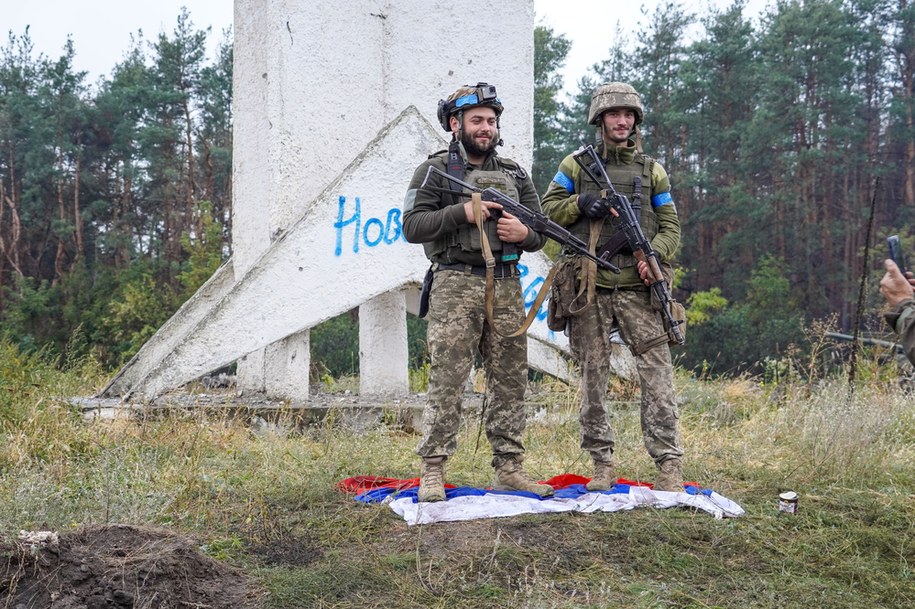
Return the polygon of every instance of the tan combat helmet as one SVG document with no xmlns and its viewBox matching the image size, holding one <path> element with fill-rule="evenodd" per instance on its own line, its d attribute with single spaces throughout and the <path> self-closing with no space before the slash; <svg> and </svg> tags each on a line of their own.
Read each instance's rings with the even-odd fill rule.
<svg viewBox="0 0 915 609">
<path fill-rule="evenodd" d="M 438 104 L 437 117 L 441 125 L 446 132 L 451 132 L 450 121 L 451 115 L 457 113 L 462 114 L 464 110 L 480 106 L 493 108 L 496 114 L 497 122 L 503 110 L 503 106 L 497 95 L 495 86 L 480 82 L 473 86 L 466 85 L 458 89 L 445 100 L 440 100 Z"/>
<path fill-rule="evenodd" d="M 640 94 L 630 85 L 620 82 L 611 82 L 599 86 L 592 94 L 588 120 L 589 124 L 597 125 L 603 113 L 612 108 L 625 108 L 632 109 L 636 115 L 635 126 L 639 125 L 643 120 L 644 111 Z"/>
</svg>

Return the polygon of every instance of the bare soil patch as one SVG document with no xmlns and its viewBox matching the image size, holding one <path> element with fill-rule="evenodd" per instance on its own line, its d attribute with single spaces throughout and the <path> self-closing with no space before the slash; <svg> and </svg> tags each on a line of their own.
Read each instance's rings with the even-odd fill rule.
<svg viewBox="0 0 915 609">
<path fill-rule="evenodd" d="M 0 608 L 19 609 L 45 608 L 56 609 L 99 609 L 103 608 L 170 609 L 206 608 L 219 609 L 245 609 L 257 607 L 261 592 L 241 571 L 202 554 L 193 538 L 160 528 L 118 525 L 84 527 L 61 535 L 56 543 L 19 541 L 0 544 Z"/>
</svg>

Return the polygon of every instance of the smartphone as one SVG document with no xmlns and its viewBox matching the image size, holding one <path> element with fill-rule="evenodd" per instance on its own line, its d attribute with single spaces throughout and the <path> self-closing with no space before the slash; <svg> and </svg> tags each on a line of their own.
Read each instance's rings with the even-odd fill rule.
<svg viewBox="0 0 915 609">
<path fill-rule="evenodd" d="M 892 235 L 887 238 L 887 243 L 889 250 L 889 256 L 896 264 L 905 277 L 908 270 L 906 264 L 900 241 L 898 235 Z"/>
</svg>

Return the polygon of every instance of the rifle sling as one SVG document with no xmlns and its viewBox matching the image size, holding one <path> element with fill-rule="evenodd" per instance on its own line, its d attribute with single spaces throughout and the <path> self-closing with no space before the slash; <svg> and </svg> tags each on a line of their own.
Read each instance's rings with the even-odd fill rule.
<svg viewBox="0 0 915 609">
<path fill-rule="evenodd" d="M 494 304 L 495 281 L 493 272 L 495 261 L 486 232 L 483 227 L 482 198 L 480 192 L 475 192 L 471 196 L 474 220 L 480 234 L 482 248 L 486 269 L 485 298 L 485 314 L 490 327 L 499 335 L 505 338 L 513 338 L 524 334 L 532 324 L 542 304 L 548 293 L 558 267 L 554 264 L 544 282 L 539 288 L 537 296 L 524 321 L 518 329 L 511 333 L 507 334 L 502 333 L 496 326 L 493 312 Z"/>
<path fill-rule="evenodd" d="M 596 279 L 597 265 L 592 259 L 582 258 L 582 281 L 578 293 L 572 303 L 576 303 L 581 295 L 586 294 L 586 301 L 580 308 L 573 310 L 573 314 L 579 313 L 594 301 L 596 286 Z M 668 335 L 666 332 L 643 343 L 630 347 L 630 351 L 637 357 L 654 348 L 668 342 Z M 615 253 L 629 243 L 623 231 L 619 231 L 600 249 L 601 253 L 609 251 Z M 589 239 L 589 252 L 594 254 L 604 220 L 605 219 L 591 220 Z M 663 275 L 661 275 L 661 281 L 663 281 Z"/>
<path fill-rule="evenodd" d="M 460 153 L 459 143 L 456 141 L 452 141 L 449 146 L 448 153 L 448 159 L 446 165 L 447 174 L 459 180 L 465 179 L 465 171 L 463 159 Z M 462 187 L 456 183 L 449 180 L 449 188 L 458 195 L 463 192 Z"/>
<path fill-rule="evenodd" d="M 658 346 L 668 343 L 670 339 L 667 332 L 641 344 L 630 347 L 630 351 L 637 357 Z"/>
<path fill-rule="evenodd" d="M 596 286 L 597 264 L 591 259 L 583 256 L 581 257 L 582 271 L 582 276 L 578 292 L 569 305 L 571 315 L 578 315 L 594 302 L 596 290 Z M 604 220 L 603 218 L 600 219 L 592 219 L 590 222 L 590 227 L 588 247 L 590 253 L 594 255 Z M 575 306 L 582 296 L 586 297 L 583 304 L 576 308 Z"/>
</svg>

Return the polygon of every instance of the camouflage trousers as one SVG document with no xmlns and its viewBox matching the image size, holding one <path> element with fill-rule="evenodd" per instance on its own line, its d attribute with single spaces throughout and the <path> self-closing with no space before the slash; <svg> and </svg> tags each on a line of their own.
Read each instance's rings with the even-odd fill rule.
<svg viewBox="0 0 915 609">
<path fill-rule="evenodd" d="M 597 461 L 610 461 L 616 438 L 604 400 L 610 375 L 610 329 L 617 323 L 621 336 L 628 345 L 643 343 L 664 333 L 661 315 L 651 307 L 650 292 L 617 290 L 610 292 L 598 292 L 594 303 L 579 315 L 571 319 L 570 346 L 581 370 L 580 433 L 581 447 Z M 667 342 L 635 357 L 641 392 L 640 420 L 644 443 L 651 458 L 658 464 L 670 458 L 683 456 L 680 446 L 679 413 L 676 405 L 671 354 Z"/>
<path fill-rule="evenodd" d="M 424 435 L 415 452 L 422 457 L 447 456 L 455 454 L 462 410 L 462 398 L 470 371 L 477 352 L 482 355 L 486 378 L 487 396 L 483 424 L 494 455 L 493 464 L 497 468 L 507 459 L 524 454 L 522 439 L 525 428 L 524 398 L 527 381 L 527 339 L 525 335 L 512 338 L 501 337 L 490 328 L 485 315 L 485 277 L 449 270 L 435 272 L 430 295 L 427 334 L 431 363 L 428 399 L 423 415 Z M 498 330 L 507 334 L 516 330 L 525 317 L 520 282 L 517 278 L 495 279 L 493 315 Z"/>
</svg>

